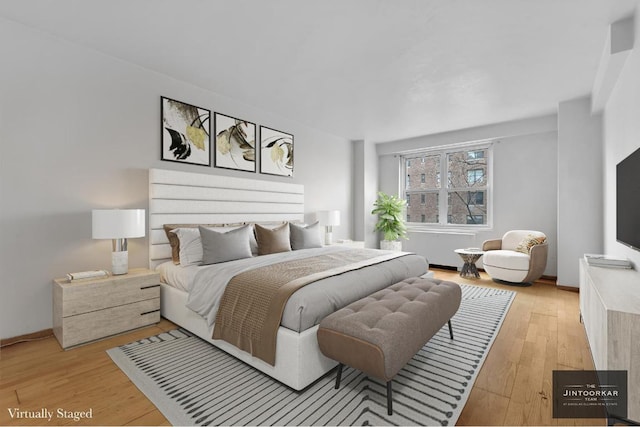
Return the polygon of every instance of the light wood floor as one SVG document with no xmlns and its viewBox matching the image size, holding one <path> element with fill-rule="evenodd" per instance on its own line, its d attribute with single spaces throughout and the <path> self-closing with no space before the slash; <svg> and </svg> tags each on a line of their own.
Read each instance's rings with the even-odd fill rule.
<svg viewBox="0 0 640 427">
<path fill-rule="evenodd" d="M 530 287 L 511 287 L 495 284 L 484 275 L 478 280 L 462 279 L 453 271 L 437 270 L 435 276 L 443 279 L 482 286 L 510 288 L 518 293 L 474 385 L 469 399 L 458 421 L 458 425 L 605 425 L 605 420 L 552 419 L 552 370 L 594 369 L 583 327 L 579 322 L 578 293 L 560 290 L 549 284 L 537 283 Z M 31 342 L 17 344 L 0 349 L 0 425 L 168 425 L 167 420 L 115 365 L 106 353 L 106 349 L 175 328 L 171 322 L 164 320 L 157 325 L 63 352 L 54 337 Z M 35 411 L 45 408 L 55 412 L 59 408 L 68 411 L 92 411 L 93 418 L 75 421 L 69 419 L 35 420 L 10 418 L 8 408 Z"/>
</svg>

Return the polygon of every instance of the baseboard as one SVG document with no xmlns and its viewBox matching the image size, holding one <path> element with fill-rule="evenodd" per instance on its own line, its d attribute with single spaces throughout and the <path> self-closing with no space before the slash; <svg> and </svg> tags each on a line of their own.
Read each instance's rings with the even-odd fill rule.
<svg viewBox="0 0 640 427">
<path fill-rule="evenodd" d="M 53 329 L 47 329 L 45 330 L 39 331 L 10 338 L 6 338 L 0 339 L 0 347 L 4 347 L 18 343 L 23 342 L 31 341 L 46 338 L 53 336 Z"/>
<path fill-rule="evenodd" d="M 568 286 L 560 285 L 556 285 L 558 289 L 568 291 L 578 292 L 579 294 L 579 287 Z"/>
</svg>

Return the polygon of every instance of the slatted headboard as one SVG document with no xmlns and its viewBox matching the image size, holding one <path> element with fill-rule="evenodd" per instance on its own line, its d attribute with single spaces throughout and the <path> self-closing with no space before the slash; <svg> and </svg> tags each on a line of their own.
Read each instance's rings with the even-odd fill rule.
<svg viewBox="0 0 640 427">
<path fill-rule="evenodd" d="M 149 168 L 149 268 L 153 269 L 161 263 L 171 259 L 171 250 L 163 228 L 164 224 L 217 224 L 249 222 L 304 221 L 304 185 L 297 184 L 176 171 Z"/>
</svg>

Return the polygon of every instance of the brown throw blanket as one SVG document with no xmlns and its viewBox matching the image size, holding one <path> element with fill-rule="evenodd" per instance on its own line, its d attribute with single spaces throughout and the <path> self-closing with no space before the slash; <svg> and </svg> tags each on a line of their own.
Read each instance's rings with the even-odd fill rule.
<svg viewBox="0 0 640 427">
<path fill-rule="evenodd" d="M 229 282 L 221 299 L 215 322 L 213 339 L 222 339 L 270 364 L 275 366 L 275 355 L 277 331 L 279 327 L 286 302 L 293 293 L 300 288 L 315 281 L 372 265 L 405 255 L 407 253 L 393 253 L 381 254 L 374 250 L 360 249 L 321 255 L 304 259 L 284 262 L 254 269 L 238 274 Z"/>
</svg>

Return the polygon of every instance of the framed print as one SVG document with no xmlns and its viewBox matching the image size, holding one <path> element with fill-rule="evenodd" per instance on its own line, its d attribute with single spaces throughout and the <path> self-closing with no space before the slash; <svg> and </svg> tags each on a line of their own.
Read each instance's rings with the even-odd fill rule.
<svg viewBox="0 0 640 427">
<path fill-rule="evenodd" d="M 260 158 L 260 173 L 267 174 L 285 176 L 293 176 L 294 159 L 294 139 L 293 135 L 289 134 L 266 127 L 262 126 L 260 128 L 261 147 Z"/>
<path fill-rule="evenodd" d="M 215 126 L 215 167 L 246 171 L 256 172 L 256 124 L 247 121 L 235 118 L 218 113 L 215 113 L 215 118 L 214 122 Z"/>
<path fill-rule="evenodd" d="M 211 142 L 210 135 L 211 111 L 168 98 L 161 97 L 162 135 L 161 159 L 163 160 L 196 165 L 211 166 Z"/>
</svg>

